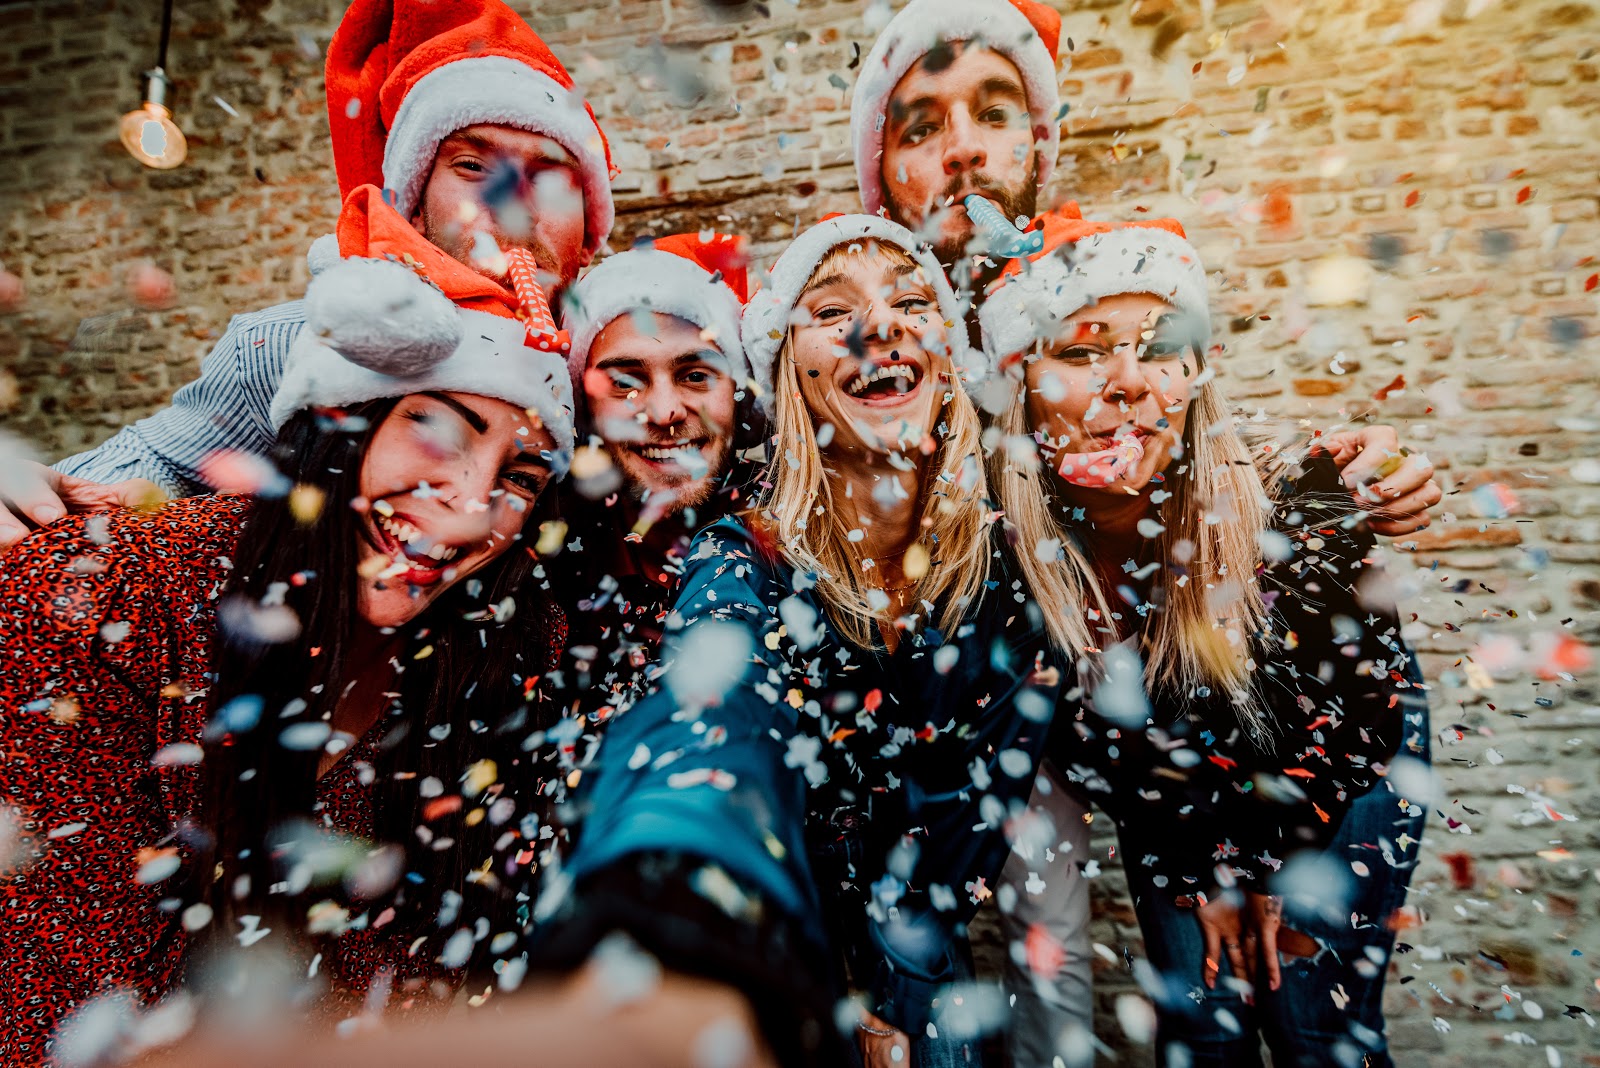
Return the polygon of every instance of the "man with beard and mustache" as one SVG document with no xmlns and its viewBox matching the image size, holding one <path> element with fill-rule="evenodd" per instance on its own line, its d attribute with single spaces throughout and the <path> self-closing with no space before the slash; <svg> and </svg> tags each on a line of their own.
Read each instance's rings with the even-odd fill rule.
<svg viewBox="0 0 1600 1068">
<path fill-rule="evenodd" d="M 1039 192 L 1050 177 L 1059 146 L 1056 52 L 1061 23 L 1058 12 L 1032 0 L 913 0 L 886 25 L 863 64 L 852 98 L 851 126 L 859 190 L 865 211 L 886 215 L 929 240 L 959 293 L 980 302 L 986 282 L 997 276 L 1006 257 L 986 258 L 973 241 L 977 228 L 962 201 L 974 192 L 990 200 L 1007 220 L 1028 222 L 1036 215 Z M 1046 836 L 1054 861 L 1045 868 L 1042 856 L 1021 867 L 1014 853 L 998 888 L 1008 943 L 1004 985 L 1014 998 L 1008 1041 L 1018 1068 L 1050 1064 L 1064 1031 L 1092 1032 L 1093 1017 L 1087 885 L 1073 866 L 1088 857 L 1087 804 L 1068 799 L 1060 776 L 1046 764 L 1030 807 L 1039 813 L 1034 825 L 1055 824 Z M 870 1016 L 863 1028 L 867 1064 L 890 1064 L 906 1038 L 886 1022 Z M 1049 942 L 1052 966 L 1045 975 L 1027 964 L 1035 945 Z M 1046 876 L 1048 889 L 1040 894 L 1037 875 L 1029 885 L 1029 868 Z M 975 314 L 968 324 L 974 345 L 978 342 Z"/>
<path fill-rule="evenodd" d="M 911 0 L 884 28 L 864 62 L 852 96 L 851 128 L 860 197 L 866 211 L 886 215 L 928 240 L 957 290 L 978 306 L 1010 255 L 991 251 L 993 236 L 975 223 L 963 202 L 971 194 L 981 195 L 1021 232 L 1033 225 L 1059 149 L 1060 104 L 1056 65 L 1062 18 L 1056 10 L 1033 0 Z M 1016 820 L 1016 846 L 999 880 L 996 894 L 1007 944 L 1004 983 L 1014 999 L 1008 1045 L 1016 1068 L 1092 1062 L 1093 1003 L 1088 890 L 1080 868 L 1089 858 L 1088 806 L 1052 765 L 1041 766 L 1028 818 Z M 1393 537 L 1427 525 L 1427 510 L 1441 498 L 1426 458 L 1403 450 L 1392 427 L 1369 426 L 1321 438 L 1344 471 L 1344 479 L 1375 532 Z M 881 1021 L 870 1021 L 868 1063 L 890 1058 L 903 1037 Z M 1393 496 L 1381 503 L 1363 489 L 1381 468 Z M 975 314 L 968 323 L 973 345 L 981 345 Z"/>
<path fill-rule="evenodd" d="M 568 688 L 582 709 L 603 717 L 632 698 L 659 643 L 672 586 L 693 533 L 744 503 L 744 489 L 754 472 L 736 457 L 738 449 L 758 443 L 765 427 L 747 390 L 748 374 L 739 337 L 739 318 L 747 293 L 745 240 L 731 235 L 681 234 L 648 242 L 601 262 L 573 287 L 564 300 L 564 322 L 571 337 L 569 366 L 591 444 L 578 455 L 563 512 L 570 528 L 569 554 L 554 567 L 563 603 L 573 605 L 571 640 L 559 684 Z"/>
<path fill-rule="evenodd" d="M 1053 171 L 1059 143 L 1056 55 L 1062 18 L 1054 9 L 1033 0 L 912 0 L 883 30 L 863 64 L 852 98 L 851 128 L 860 194 L 866 212 L 882 213 L 929 239 L 941 263 L 952 269 L 966 256 L 975 227 L 962 201 L 972 193 L 988 198 L 1007 220 L 1031 220 L 1036 213 L 1038 196 Z M 952 270 L 956 287 L 976 290 L 971 275 Z"/>
<path fill-rule="evenodd" d="M 367 183 L 390 191 L 393 204 L 430 242 L 479 272 L 511 282 L 507 257 L 528 253 L 538 269 L 523 272 L 515 287 L 527 306 L 547 307 L 549 294 L 570 284 L 608 238 L 615 213 L 609 183 L 615 171 L 605 135 L 564 67 L 533 29 L 500 0 L 354 0 L 327 50 L 326 86 L 333 161 L 342 196 Z M 206 491 L 205 465 L 220 452 L 266 453 L 275 438 L 268 410 L 291 343 L 306 321 L 305 302 L 297 300 L 236 317 L 201 366 L 201 378 L 177 391 L 170 407 L 121 431 L 96 449 L 61 461 L 53 470 L 29 463 L 0 472 L 0 552 L 23 537 L 30 524 L 45 525 L 66 513 L 138 504 L 158 495 L 185 496 Z M 326 258 L 326 238 L 312 248 L 313 270 Z"/>
</svg>

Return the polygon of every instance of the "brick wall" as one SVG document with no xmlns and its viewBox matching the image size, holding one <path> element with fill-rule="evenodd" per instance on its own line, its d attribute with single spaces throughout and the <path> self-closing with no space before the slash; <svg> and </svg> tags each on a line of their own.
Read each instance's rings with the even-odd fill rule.
<svg viewBox="0 0 1600 1068">
<path fill-rule="evenodd" d="M 1071 108 L 1050 201 L 1075 196 L 1097 215 L 1177 214 L 1217 272 L 1215 300 L 1231 395 L 1273 417 L 1325 425 L 1373 416 L 1394 422 L 1439 465 L 1448 495 L 1434 528 L 1389 550 L 1413 584 L 1405 614 L 1433 685 L 1439 796 L 1413 898 L 1426 920 L 1407 933 L 1388 998 L 1400 1064 L 1600 1064 L 1596 954 L 1600 717 L 1592 669 L 1559 674 L 1549 650 L 1560 636 L 1600 644 L 1600 488 L 1596 281 L 1600 240 L 1600 15 L 1594 4 L 1556 0 L 1339 0 L 1311 5 L 1279 0 L 1088 2 L 1064 15 L 1062 83 Z M 26 306 L 0 318 L 0 424 L 54 456 L 86 447 L 165 403 L 234 313 L 297 296 L 306 279 L 301 253 L 337 211 L 323 113 L 320 58 L 342 6 L 332 0 L 259 0 L 180 4 L 169 65 L 192 157 L 178 172 L 142 171 L 116 144 L 115 117 L 137 102 L 136 72 L 152 61 L 158 2 L 50 0 L 0 5 L 0 265 L 26 282 Z M 615 248 L 642 234 L 713 225 L 745 229 L 768 261 L 796 227 L 854 205 L 846 87 L 887 6 L 835 0 L 716 4 L 694 0 L 541 0 L 531 19 L 587 88 L 623 165 Z M 1115 862 L 1097 878 L 1099 943 L 1139 950 Z M 163 313 L 134 309 L 125 291 L 127 271 L 146 258 L 175 276 L 178 304 Z M 1110 1008 L 1132 983 L 1119 964 L 1101 967 L 1101 1037 L 1134 1064 Z M 1497 486 L 1509 491 L 1515 510 L 1498 519 Z"/>
</svg>

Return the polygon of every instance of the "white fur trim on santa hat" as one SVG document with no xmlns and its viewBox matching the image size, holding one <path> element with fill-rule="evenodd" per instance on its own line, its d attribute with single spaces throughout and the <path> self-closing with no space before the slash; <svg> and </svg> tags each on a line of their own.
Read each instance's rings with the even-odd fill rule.
<svg viewBox="0 0 1600 1068">
<path fill-rule="evenodd" d="M 1026 350 L 1038 339 L 1055 339 L 1065 319 L 1106 297 L 1132 293 L 1150 294 L 1168 302 L 1183 313 L 1194 344 L 1202 351 L 1209 345 L 1210 321 L 1205 268 L 1191 243 L 1168 230 L 1150 227 L 1127 227 L 1085 237 L 1027 262 L 1022 272 L 1009 278 L 985 300 L 979 311 L 987 373 L 993 371 L 1004 357 Z"/>
<path fill-rule="evenodd" d="M 1040 154 L 1038 184 L 1041 189 L 1050 178 L 1059 148 L 1059 91 L 1055 62 L 1030 21 L 1007 0 L 914 0 L 893 17 L 878 37 L 857 78 L 851 105 L 851 131 L 860 194 L 865 212 L 875 214 L 888 203 L 883 190 L 882 158 L 887 109 L 895 87 L 912 66 L 938 43 L 980 39 L 1012 60 L 1021 74 L 1031 120 L 1036 132 L 1042 125 L 1047 132 L 1034 146 Z"/>
<path fill-rule="evenodd" d="M 582 277 L 566 295 L 563 306 L 563 324 L 572 339 L 568 363 L 575 388 L 580 388 L 592 344 L 603 329 L 618 317 L 637 310 L 667 314 L 686 321 L 711 334 L 711 340 L 729 361 L 729 371 L 741 389 L 749 375 L 740 340 L 740 304 L 733 291 L 701 266 L 682 256 L 649 248 L 637 248 L 607 258 Z"/>
<path fill-rule="evenodd" d="M 562 357 L 527 346 L 525 327 L 519 320 L 456 307 L 461 341 L 452 353 L 422 373 L 405 377 L 383 374 L 347 360 L 306 325 L 291 344 L 281 383 L 271 402 L 270 415 L 275 429 L 280 428 L 298 411 L 309 407 L 339 407 L 370 400 L 430 391 L 469 393 L 502 399 L 538 415 L 557 443 L 557 474 L 564 473 L 574 445 L 572 389 Z"/>
<path fill-rule="evenodd" d="M 309 284 L 305 300 L 307 330 L 348 361 L 385 375 L 406 376 L 421 374 L 451 354 L 461 341 L 461 323 L 455 303 L 403 264 L 385 259 L 352 257 L 321 269 Z"/>
<path fill-rule="evenodd" d="M 908 229 L 879 216 L 855 214 L 824 220 L 799 235 L 785 250 L 766 277 L 764 287 L 752 296 L 743 315 L 741 335 L 752 378 L 760 386 L 760 405 L 770 413 L 775 379 L 775 361 L 789 331 L 791 316 L 811 275 L 830 251 L 838 246 L 877 241 L 904 249 L 927 275 L 946 325 L 945 335 L 951 361 L 958 374 L 964 374 L 976 361 L 967 344 L 964 303 L 957 298 L 935 256 Z"/>
<path fill-rule="evenodd" d="M 387 137 L 383 163 L 383 184 L 396 194 L 395 208 L 406 219 L 413 215 L 441 142 L 456 131 L 477 124 L 504 124 L 550 137 L 570 152 L 581 176 L 586 220 L 586 249 L 595 250 L 608 238 L 615 215 L 603 137 L 578 94 L 518 60 L 500 56 L 481 56 L 450 62 L 429 72 L 414 84 L 397 111 Z"/>
</svg>

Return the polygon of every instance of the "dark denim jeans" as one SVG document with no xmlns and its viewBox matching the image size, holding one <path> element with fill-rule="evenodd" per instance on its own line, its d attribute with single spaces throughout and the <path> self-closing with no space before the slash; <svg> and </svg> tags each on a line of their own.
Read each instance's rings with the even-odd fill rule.
<svg viewBox="0 0 1600 1068">
<path fill-rule="evenodd" d="M 943 1037 L 935 1039 L 924 1036 L 912 1046 L 911 1068 L 981 1068 L 982 1062 L 980 1043 L 972 1040 L 962 1041 Z"/>
<path fill-rule="evenodd" d="M 1273 993 L 1261 982 L 1253 1005 L 1246 1004 L 1226 962 L 1214 992 L 1203 985 L 1203 937 L 1193 911 L 1170 904 L 1170 894 L 1151 886 L 1138 866 L 1129 866 L 1128 875 L 1147 949 L 1149 967 L 1139 977 L 1158 1007 L 1158 1060 L 1166 1068 L 1260 1068 L 1263 1039 L 1271 1053 L 1274 1068 L 1393 1068 L 1384 1033 L 1381 993 L 1395 938 L 1385 920 L 1404 903 L 1415 865 L 1427 810 L 1414 802 L 1404 811 L 1387 779 L 1353 805 L 1325 855 L 1348 872 L 1354 861 L 1364 865 L 1366 874 L 1353 873 L 1353 896 L 1343 916 L 1332 916 L 1287 896 L 1284 923 L 1311 936 L 1323 947 L 1315 956 L 1284 961 L 1281 988 Z M 1407 750 L 1411 755 L 1429 760 L 1429 725 L 1426 705 L 1420 693 L 1403 704 L 1407 740 L 1420 740 L 1420 747 Z M 1139 856 L 1138 846 L 1124 843 L 1124 856 Z"/>
</svg>

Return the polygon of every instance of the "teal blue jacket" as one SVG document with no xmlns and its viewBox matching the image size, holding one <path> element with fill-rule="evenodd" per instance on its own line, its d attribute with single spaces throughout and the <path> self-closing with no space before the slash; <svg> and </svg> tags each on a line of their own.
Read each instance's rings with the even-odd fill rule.
<svg viewBox="0 0 1600 1068">
<path fill-rule="evenodd" d="M 903 638 L 894 654 L 853 646 L 830 625 L 806 575 L 793 572 L 739 519 L 726 519 L 699 533 L 689 554 L 652 692 L 610 724 L 580 803 L 583 824 L 567 869 L 579 880 L 631 854 L 674 851 L 713 860 L 750 893 L 785 911 L 823 947 L 851 952 L 856 981 L 871 988 L 876 1008 L 913 1034 L 922 1031 L 936 988 L 960 977 L 964 927 L 1005 860 L 1002 822 L 1027 800 L 1058 698 L 1059 674 L 1043 663 L 1044 635 L 1031 625 L 999 563 L 991 587 L 951 635 L 931 629 Z"/>
</svg>

